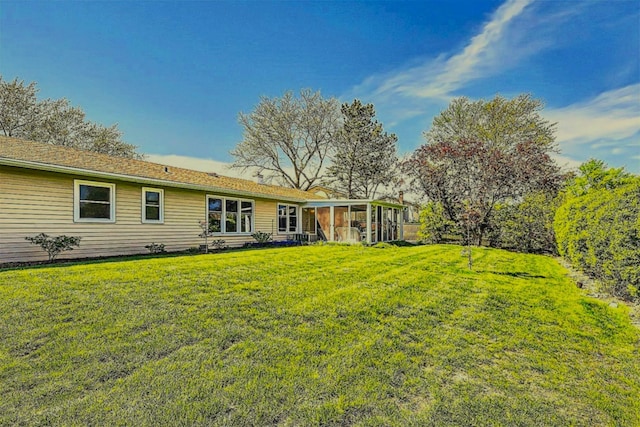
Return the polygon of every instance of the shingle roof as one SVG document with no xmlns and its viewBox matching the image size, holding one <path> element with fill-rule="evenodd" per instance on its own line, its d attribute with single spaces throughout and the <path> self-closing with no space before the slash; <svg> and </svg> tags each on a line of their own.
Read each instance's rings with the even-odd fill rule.
<svg viewBox="0 0 640 427">
<path fill-rule="evenodd" d="M 27 168 L 58 171 L 62 168 L 69 173 L 84 175 L 88 172 L 95 172 L 123 180 L 143 180 L 156 181 L 157 185 L 200 188 L 211 191 L 224 191 L 228 193 L 275 199 L 283 199 L 301 201 L 323 199 L 312 193 L 290 188 L 264 184 L 259 184 L 249 180 L 229 177 L 170 166 L 140 160 L 116 157 L 98 153 L 66 147 L 0 136 L 0 164 L 9 164 Z"/>
</svg>

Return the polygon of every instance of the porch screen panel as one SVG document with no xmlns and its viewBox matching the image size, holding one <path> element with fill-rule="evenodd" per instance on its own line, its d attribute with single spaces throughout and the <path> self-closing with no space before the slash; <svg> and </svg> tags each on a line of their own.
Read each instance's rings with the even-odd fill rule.
<svg viewBox="0 0 640 427">
<path fill-rule="evenodd" d="M 311 208 L 306 208 L 302 210 L 303 232 L 305 233 L 312 234 L 316 234 L 316 218 L 315 209 Z"/>
<path fill-rule="evenodd" d="M 374 243 L 378 241 L 379 224 L 377 220 L 377 210 L 378 210 L 376 206 L 372 206 L 371 211 L 371 239 L 372 243 Z"/>
<path fill-rule="evenodd" d="M 390 225 L 391 228 L 390 233 L 390 240 L 397 240 L 397 209 L 393 208 L 394 209 L 390 209 L 390 218 L 391 216 Z"/>
</svg>

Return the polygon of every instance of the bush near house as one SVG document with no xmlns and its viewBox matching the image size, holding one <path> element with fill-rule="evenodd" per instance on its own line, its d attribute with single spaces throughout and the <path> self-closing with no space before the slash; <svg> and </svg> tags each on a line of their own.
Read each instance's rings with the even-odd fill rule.
<svg viewBox="0 0 640 427">
<path fill-rule="evenodd" d="M 554 224 L 559 253 L 577 267 L 602 282 L 608 291 L 614 295 L 628 299 L 638 298 L 640 286 L 640 178 L 635 178 L 632 182 L 613 189 L 603 188 L 593 189 L 578 197 L 569 198 L 556 212 Z"/>
<path fill-rule="evenodd" d="M 147 245 L 145 245 L 145 248 L 148 249 L 151 254 L 155 254 L 166 253 L 165 245 L 161 243 L 157 243 L 153 242 L 151 244 Z"/>
<path fill-rule="evenodd" d="M 49 262 L 53 262 L 60 253 L 64 251 L 72 250 L 74 246 L 79 246 L 81 237 L 68 236 L 64 235 L 53 237 L 51 237 L 45 233 L 41 233 L 33 237 L 25 237 L 25 239 L 33 244 L 39 245 L 48 254 Z"/>
<path fill-rule="evenodd" d="M 210 242 L 210 247 L 214 250 L 218 251 L 223 250 L 227 248 L 226 241 L 222 239 L 216 239 Z"/>
<path fill-rule="evenodd" d="M 257 231 L 251 235 L 258 244 L 265 244 L 272 241 L 272 235 L 273 234 L 260 231 Z"/>
</svg>

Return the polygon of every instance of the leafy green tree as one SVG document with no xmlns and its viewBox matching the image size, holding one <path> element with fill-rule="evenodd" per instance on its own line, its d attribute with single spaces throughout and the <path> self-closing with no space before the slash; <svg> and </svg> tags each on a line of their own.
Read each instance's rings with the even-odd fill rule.
<svg viewBox="0 0 640 427">
<path fill-rule="evenodd" d="M 242 141 L 230 152 L 234 158 L 233 166 L 244 170 L 255 168 L 269 180 L 275 180 L 284 185 L 299 189 L 306 190 L 319 182 L 328 154 L 339 128 L 340 116 L 338 101 L 334 98 L 324 99 L 320 93 L 306 89 L 301 91 L 299 97 L 294 97 L 293 92 L 286 92 L 282 98 L 262 97 L 259 103 L 250 114 L 240 113 L 238 119 L 244 131 Z"/>
<path fill-rule="evenodd" d="M 115 124 L 108 127 L 86 120 L 85 114 L 80 108 L 71 106 L 68 100 L 64 99 L 54 100 L 37 100 L 37 94 L 38 90 L 35 81 L 25 85 L 24 81 L 14 80 L 9 82 L 0 77 L 0 129 L 4 136 L 12 137 L 77 148 L 122 157 L 140 158 L 135 146 L 122 141 L 122 134 Z"/>
<path fill-rule="evenodd" d="M 574 197 L 586 194 L 590 191 L 600 189 L 611 190 L 633 181 L 633 175 L 629 173 L 623 168 L 609 168 L 603 160 L 594 159 L 590 159 L 579 166 L 577 175 L 568 183 L 565 193 L 566 197 Z"/>
<path fill-rule="evenodd" d="M 384 132 L 382 124 L 375 120 L 375 110 L 373 104 L 364 105 L 356 98 L 351 104 L 346 103 L 342 105 L 343 124 L 335 139 L 333 153 L 331 157 L 332 164 L 328 169 L 329 179 L 332 187 L 346 194 L 348 198 L 374 198 L 380 186 L 391 182 L 394 178 L 396 173 L 397 155 L 397 135 Z"/>
<path fill-rule="evenodd" d="M 489 101 L 482 100 L 472 101 L 465 97 L 454 98 L 447 108 L 434 118 L 431 129 L 424 134 L 427 142 L 431 144 L 444 141 L 474 140 L 507 149 L 525 141 L 529 141 L 543 147 L 553 148 L 555 137 L 555 123 L 551 123 L 542 117 L 541 112 L 544 106 L 542 101 L 534 98 L 529 94 L 522 94 L 512 99 L 508 99 L 498 95 L 493 99 Z"/>
<path fill-rule="evenodd" d="M 563 192 L 562 203 L 556 212 L 554 219 L 554 229 L 559 253 L 574 265 L 593 277 L 600 280 L 610 293 L 625 298 L 640 298 L 640 177 L 629 173 L 622 168 L 609 168 L 603 161 L 592 159 L 580 165 L 578 172 Z"/>
</svg>

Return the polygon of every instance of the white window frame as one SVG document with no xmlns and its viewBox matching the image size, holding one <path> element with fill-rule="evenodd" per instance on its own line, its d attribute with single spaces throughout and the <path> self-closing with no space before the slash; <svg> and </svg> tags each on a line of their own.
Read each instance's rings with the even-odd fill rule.
<svg viewBox="0 0 640 427">
<path fill-rule="evenodd" d="M 301 213 L 300 206 L 298 205 L 287 203 L 283 203 L 279 202 L 276 206 L 277 229 L 279 235 L 294 234 L 300 234 L 301 218 Z M 286 220 L 287 224 L 286 231 L 281 231 L 279 222 L 280 218 L 280 206 L 286 206 Z M 290 228 L 290 221 L 289 208 L 294 207 L 296 210 L 296 230 L 291 232 Z"/>
<path fill-rule="evenodd" d="M 82 180 L 74 180 L 74 222 L 106 223 L 116 223 L 116 185 L 112 183 Z M 107 188 L 110 190 L 110 198 L 109 202 L 110 208 L 110 218 L 80 218 L 80 186 L 82 185 Z"/>
<path fill-rule="evenodd" d="M 220 225 L 221 231 L 217 232 L 212 232 L 213 235 L 249 236 L 255 232 L 255 225 L 256 205 L 255 200 L 241 198 L 207 194 L 205 198 L 205 220 L 208 226 L 209 222 L 209 199 L 220 199 L 222 202 L 221 224 Z M 235 201 L 238 202 L 239 209 L 238 213 L 238 229 L 241 230 L 242 212 L 242 202 L 247 202 L 251 203 L 251 220 L 250 224 L 251 230 L 248 232 L 244 231 L 226 232 L 226 217 L 227 213 L 226 208 L 226 204 L 227 200 Z"/>
<path fill-rule="evenodd" d="M 164 190 L 162 189 L 147 187 L 142 187 L 142 191 L 141 202 L 142 202 L 141 213 L 142 223 L 157 224 L 164 224 Z M 159 193 L 159 219 L 146 219 L 146 208 L 147 207 L 146 200 L 146 192 L 152 192 Z"/>
</svg>

